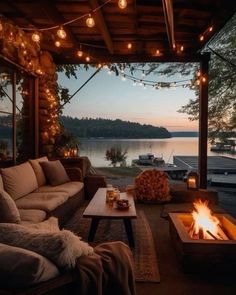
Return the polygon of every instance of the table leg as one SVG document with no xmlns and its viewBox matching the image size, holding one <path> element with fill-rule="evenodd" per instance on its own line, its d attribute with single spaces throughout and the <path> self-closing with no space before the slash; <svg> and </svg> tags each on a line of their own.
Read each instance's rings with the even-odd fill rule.
<svg viewBox="0 0 236 295">
<path fill-rule="evenodd" d="M 98 227 L 100 219 L 98 218 L 92 218 L 91 222 L 90 229 L 88 237 L 88 242 L 93 242 L 94 240 L 94 236 L 95 238 L 96 231 Z"/>
<path fill-rule="evenodd" d="M 124 224 L 128 240 L 129 244 L 130 247 L 133 248 L 135 247 L 135 244 L 133 234 L 131 219 L 123 219 Z"/>
</svg>

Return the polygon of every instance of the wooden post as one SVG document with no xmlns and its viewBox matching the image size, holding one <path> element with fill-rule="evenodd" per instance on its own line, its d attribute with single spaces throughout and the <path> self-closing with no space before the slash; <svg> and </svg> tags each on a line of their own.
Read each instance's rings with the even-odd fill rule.
<svg viewBox="0 0 236 295">
<path fill-rule="evenodd" d="M 210 57 L 210 53 L 205 53 L 201 56 L 200 65 L 200 69 L 201 77 L 200 75 L 201 82 L 200 80 L 199 97 L 199 142 L 198 163 L 199 183 L 199 187 L 203 189 L 207 188 L 207 156 L 208 134 L 208 70 Z"/>
<path fill-rule="evenodd" d="M 34 78 L 34 157 L 37 158 L 39 157 L 39 106 L 38 89 L 38 78 Z"/>
</svg>

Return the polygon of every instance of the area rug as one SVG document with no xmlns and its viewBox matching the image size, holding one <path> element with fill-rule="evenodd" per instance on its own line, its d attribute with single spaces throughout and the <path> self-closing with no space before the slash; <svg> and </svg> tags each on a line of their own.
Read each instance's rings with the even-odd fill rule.
<svg viewBox="0 0 236 295">
<path fill-rule="evenodd" d="M 154 242 L 150 226 L 146 217 L 143 211 L 137 209 L 137 219 L 132 221 L 133 223 L 133 229 L 135 241 L 135 247 L 133 251 L 134 259 L 135 277 L 137 282 L 149 282 L 160 283 L 160 275 L 157 260 Z M 93 246 L 102 242 L 113 241 L 122 241 L 128 245 L 128 242 L 125 231 L 124 225 L 122 220 L 101 220 L 98 227 L 94 241 Z M 90 228 L 90 224 L 91 220 L 86 218 L 82 218 L 82 214 L 85 208 L 85 207 L 79 209 L 76 213 L 66 225 L 65 228 L 66 228 L 74 232 L 83 238 L 83 240 L 87 241 L 88 233 Z"/>
</svg>

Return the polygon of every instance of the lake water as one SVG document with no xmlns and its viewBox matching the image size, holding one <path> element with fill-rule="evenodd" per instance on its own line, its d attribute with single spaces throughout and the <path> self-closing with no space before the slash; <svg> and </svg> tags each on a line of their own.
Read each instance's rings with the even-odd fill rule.
<svg viewBox="0 0 236 295">
<path fill-rule="evenodd" d="M 163 156 L 164 160 L 169 163 L 173 163 L 173 155 L 198 155 L 198 137 L 186 138 L 175 137 L 167 139 L 104 139 L 100 139 L 80 140 L 81 144 L 80 149 L 80 156 L 88 156 L 91 161 L 93 166 L 96 167 L 109 166 L 110 162 L 105 160 L 105 156 L 106 150 L 114 146 L 120 146 L 122 150 L 127 149 L 127 165 L 131 164 L 132 159 L 137 159 L 140 154 L 152 153 L 157 157 Z M 208 147 L 208 155 L 220 155 L 219 153 L 211 152 L 210 149 L 210 144 Z M 232 155 L 228 155 L 232 157 Z"/>
<path fill-rule="evenodd" d="M 188 137 L 173 137 L 168 139 L 88 139 L 86 140 L 80 139 L 80 156 L 88 156 L 92 163 L 93 167 L 102 167 L 109 166 L 110 162 L 105 160 L 105 156 L 106 150 L 114 146 L 120 146 L 123 150 L 127 149 L 127 165 L 131 164 L 132 159 L 137 159 L 140 154 L 152 153 L 157 157 L 163 156 L 164 160 L 169 163 L 173 163 L 173 155 L 198 155 L 198 138 L 196 137 L 186 138 Z M 213 152 L 210 151 L 210 145 L 208 145 L 208 155 L 223 155 L 232 157 L 236 158 L 236 155 L 230 155 L 226 153 L 222 154 Z M 11 140 L 8 140 L 9 144 L 9 148 L 11 149 Z"/>
</svg>

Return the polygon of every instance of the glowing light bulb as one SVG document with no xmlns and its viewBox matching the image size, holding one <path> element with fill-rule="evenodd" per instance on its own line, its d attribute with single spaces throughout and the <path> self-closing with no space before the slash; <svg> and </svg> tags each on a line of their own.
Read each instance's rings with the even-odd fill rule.
<svg viewBox="0 0 236 295">
<path fill-rule="evenodd" d="M 206 77 L 202 77 L 202 82 L 205 83 L 206 81 Z"/>
<path fill-rule="evenodd" d="M 158 48 L 156 51 L 156 55 L 159 56 L 160 54 L 160 50 Z"/>
<path fill-rule="evenodd" d="M 118 0 L 118 7 L 121 9 L 125 9 L 127 6 L 127 1 L 125 0 Z"/>
<path fill-rule="evenodd" d="M 209 32 L 212 32 L 213 30 L 213 26 L 210 26 L 209 28 Z"/>
<path fill-rule="evenodd" d="M 34 32 L 32 35 L 32 40 L 35 42 L 39 42 L 40 40 L 40 36 L 38 32 Z"/>
<path fill-rule="evenodd" d="M 88 56 L 84 59 L 88 62 L 90 62 L 90 57 Z"/>
<path fill-rule="evenodd" d="M 78 50 L 77 52 L 77 56 L 80 57 L 84 56 L 83 55 L 83 51 L 82 50 Z"/>
<path fill-rule="evenodd" d="M 57 31 L 57 36 L 62 39 L 65 39 L 67 35 L 64 29 L 62 28 L 64 27 L 60 27 Z"/>
<path fill-rule="evenodd" d="M 56 47 L 60 47 L 61 45 L 60 41 L 55 41 L 55 45 Z"/>
<path fill-rule="evenodd" d="M 0 22 L 0 31 L 4 30 L 3 29 L 3 26 L 1 20 Z"/>
<path fill-rule="evenodd" d="M 95 26 L 95 22 L 90 13 L 88 17 L 86 20 L 86 25 L 91 28 Z"/>
<path fill-rule="evenodd" d="M 199 78 L 201 74 L 200 71 L 197 71 L 197 75 Z"/>
<path fill-rule="evenodd" d="M 132 47 L 132 43 L 128 43 L 127 46 L 128 49 L 131 49 Z"/>
<path fill-rule="evenodd" d="M 204 41 L 204 36 L 202 34 L 199 38 L 200 41 Z"/>
<path fill-rule="evenodd" d="M 180 51 L 183 52 L 184 51 L 184 47 L 183 44 L 180 48 Z"/>
</svg>

